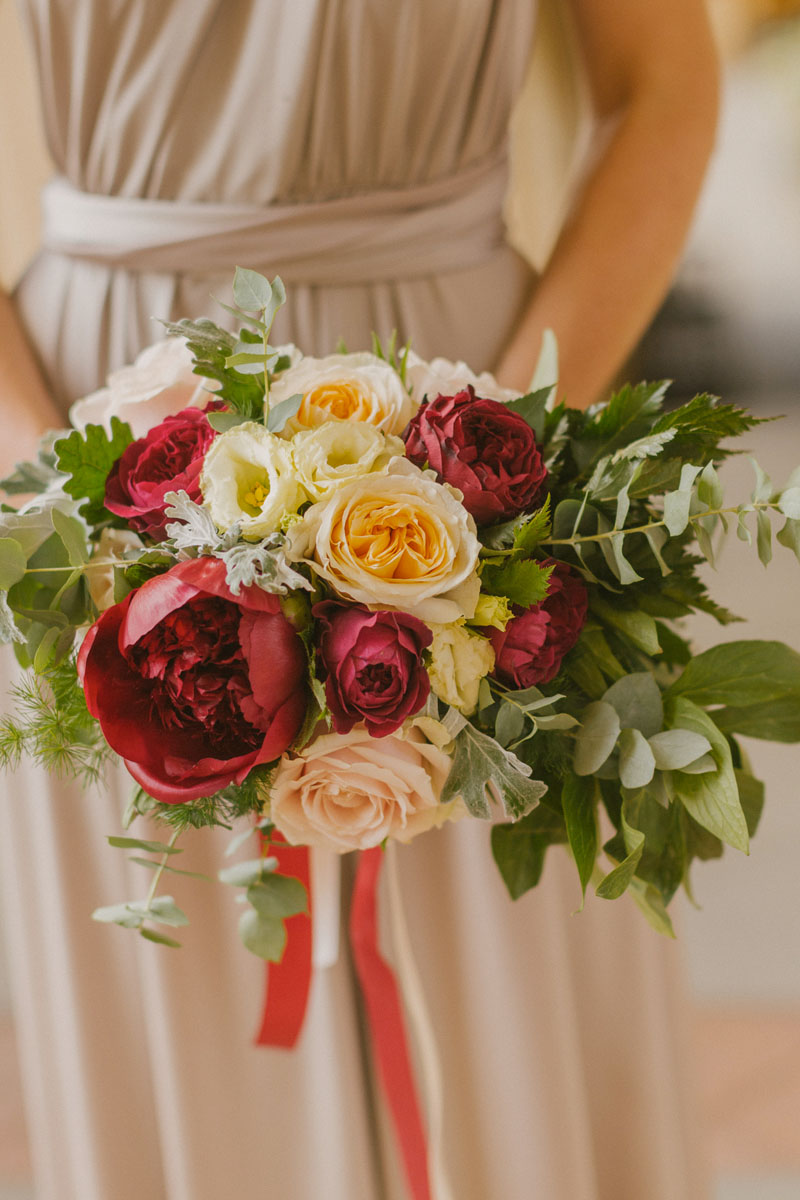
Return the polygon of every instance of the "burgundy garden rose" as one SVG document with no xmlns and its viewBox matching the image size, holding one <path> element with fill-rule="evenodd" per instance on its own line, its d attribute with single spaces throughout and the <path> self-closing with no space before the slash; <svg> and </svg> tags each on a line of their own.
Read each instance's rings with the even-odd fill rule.
<svg viewBox="0 0 800 1200">
<path fill-rule="evenodd" d="M 532 429 L 523 418 L 499 401 L 478 397 L 470 386 L 453 396 L 440 395 L 422 405 L 403 433 L 407 456 L 420 467 L 427 463 L 437 474 L 438 479 L 459 489 L 464 495 L 463 503 L 478 525 L 492 524 L 515 516 L 533 507 L 542 493 L 547 475 Z"/>
<path fill-rule="evenodd" d="M 111 512 L 124 518 L 132 528 L 158 539 L 165 534 L 165 496 L 168 492 L 184 490 L 194 502 L 201 499 L 199 480 L 205 454 L 216 434 L 210 425 L 203 410 L 191 407 L 165 419 L 127 447 L 110 471 L 106 484 L 105 505 Z"/>
<path fill-rule="evenodd" d="M 524 688 L 549 682 L 557 675 L 564 655 L 575 645 L 585 621 L 587 612 L 587 592 L 581 577 L 565 563 L 557 561 L 550 579 L 548 593 L 544 601 L 527 609 L 514 606 L 515 615 L 503 631 L 491 628 L 482 631 L 490 638 L 496 657 L 493 675 L 512 688 Z"/>
<path fill-rule="evenodd" d="M 211 794 L 233 782 L 241 783 L 254 765 L 277 759 L 296 737 L 305 715 L 307 696 L 305 684 L 306 657 L 300 638 L 283 614 L 277 597 L 253 586 L 233 595 L 225 581 L 225 565 L 215 558 L 186 560 L 153 579 L 101 615 L 87 634 L 79 654 L 78 669 L 90 712 L 99 720 L 105 738 L 146 792 L 167 803 L 181 803 Z"/>
<path fill-rule="evenodd" d="M 408 613 L 391 611 L 372 611 L 362 606 L 323 600 L 312 609 L 320 630 L 318 661 L 325 675 L 326 697 L 337 733 L 346 733 L 362 720 L 371 736 L 383 737 L 396 731 L 408 716 L 414 715 L 425 705 L 430 689 L 428 674 L 422 662 L 422 652 L 432 642 L 432 632 L 423 622 Z"/>
</svg>

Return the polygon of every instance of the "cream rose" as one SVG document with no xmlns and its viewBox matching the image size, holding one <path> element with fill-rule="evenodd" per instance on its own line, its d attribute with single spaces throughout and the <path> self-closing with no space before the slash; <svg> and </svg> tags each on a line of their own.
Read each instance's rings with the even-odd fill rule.
<svg viewBox="0 0 800 1200">
<path fill-rule="evenodd" d="M 468 715 L 474 712 L 478 704 L 480 681 L 494 668 L 495 656 L 491 644 L 486 638 L 458 623 L 443 625 L 429 625 L 434 635 L 430 648 L 431 660 L 428 670 L 432 690 L 441 700 Z"/>
<path fill-rule="evenodd" d="M 286 423 L 282 432 L 286 437 L 305 429 L 313 428 L 333 419 L 363 422 L 375 426 L 389 434 L 400 434 L 416 411 L 416 407 L 397 373 L 388 363 L 369 353 L 334 355 L 319 359 L 308 357 L 284 373 L 273 385 L 270 392 L 270 404 L 275 405 L 297 393 L 304 397 L 296 416 Z"/>
<path fill-rule="evenodd" d="M 101 424 L 109 434 L 111 417 L 115 416 L 130 425 L 135 439 L 141 437 L 166 418 L 190 406 L 204 406 L 211 398 L 208 393 L 209 381 L 192 373 L 193 359 L 185 341 L 180 338 L 166 338 L 140 352 L 133 365 L 126 366 L 110 374 L 106 386 L 75 402 L 70 409 L 70 420 L 75 427 L 82 429 L 88 424 Z"/>
<path fill-rule="evenodd" d="M 373 607 L 407 610 L 425 621 L 445 623 L 473 614 L 480 591 L 476 569 L 480 547 L 473 520 L 450 487 L 438 484 L 403 458 L 393 459 L 386 475 L 371 475 L 352 481 L 325 500 L 311 506 L 289 531 L 286 552 L 291 561 L 307 561 L 340 595 Z"/>
<path fill-rule="evenodd" d="M 318 502 L 354 479 L 369 474 L 385 472 L 391 459 L 404 454 L 404 445 L 400 438 L 385 435 L 373 425 L 352 421 L 329 421 L 312 429 L 302 431 L 293 438 L 292 447 L 298 480 L 310 499 Z"/>
<path fill-rule="evenodd" d="M 224 531 L 239 523 L 244 540 L 258 540 L 279 528 L 284 518 L 296 511 L 306 498 L 297 480 L 290 445 L 255 422 L 246 422 L 218 436 L 211 445 L 205 457 L 200 483 L 204 504 L 218 528 Z"/>
<path fill-rule="evenodd" d="M 269 816 L 290 844 L 312 844 L 342 853 L 374 847 L 391 837 L 405 843 L 418 834 L 463 814 L 460 800 L 441 805 L 440 796 L 452 762 L 447 754 L 428 742 L 418 729 L 410 729 L 403 734 L 374 739 L 362 728 L 346 734 L 323 734 L 298 755 L 283 755 L 273 778 L 268 803 Z"/>
<path fill-rule="evenodd" d="M 440 357 L 427 362 L 413 352 L 409 351 L 406 368 L 406 378 L 417 406 L 427 395 L 430 400 L 439 395 L 453 396 L 471 384 L 480 397 L 506 402 L 518 397 L 520 393 L 501 387 L 488 371 L 477 375 L 463 362 L 453 362 Z"/>
</svg>

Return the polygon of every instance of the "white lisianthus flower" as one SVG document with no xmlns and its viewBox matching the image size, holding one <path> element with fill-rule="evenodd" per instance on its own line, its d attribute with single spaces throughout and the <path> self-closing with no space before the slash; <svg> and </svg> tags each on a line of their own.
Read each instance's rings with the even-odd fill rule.
<svg viewBox="0 0 800 1200">
<path fill-rule="evenodd" d="M 480 682 L 494 668 L 495 654 L 490 642 L 484 637 L 460 623 L 453 623 L 445 625 L 429 625 L 434 635 L 430 650 L 431 660 L 428 670 L 432 691 L 443 701 L 467 715 L 474 713 L 478 704 Z"/>
<path fill-rule="evenodd" d="M 321 500 L 352 480 L 365 475 L 385 472 L 391 459 L 404 454 L 404 445 L 401 439 L 391 435 L 387 436 L 374 426 L 356 421 L 329 421 L 324 424 L 296 434 L 292 443 L 294 460 L 299 481 L 307 494 L 314 501 Z"/>
<path fill-rule="evenodd" d="M 441 805 L 440 796 L 452 762 L 447 754 L 427 741 L 416 728 L 375 740 L 363 727 L 344 734 L 323 734 L 296 755 L 284 754 L 273 777 L 268 802 L 269 817 L 290 844 L 314 845 L 342 853 L 379 846 L 387 837 L 407 842 L 418 834 L 463 815 L 466 810 L 459 799 Z"/>
<path fill-rule="evenodd" d="M 157 342 L 140 353 L 133 364 L 112 372 L 108 377 L 106 386 L 75 402 L 70 409 L 70 420 L 76 428 L 83 429 L 89 424 L 100 424 L 110 433 L 111 416 L 115 416 L 129 424 L 135 438 L 141 437 L 167 417 L 191 406 L 203 407 L 212 397 L 209 393 L 209 381 L 193 373 L 193 358 L 183 338 L 171 337 Z"/>
<path fill-rule="evenodd" d="M 418 407 L 413 402 L 396 371 L 387 363 L 371 353 L 360 353 L 331 355 L 323 358 L 304 357 L 298 365 L 287 370 L 270 388 L 270 404 L 274 406 L 293 395 L 301 394 L 303 399 L 297 414 L 285 424 L 282 434 L 286 437 L 335 419 L 362 422 L 373 425 L 388 434 L 400 435 Z"/>
<path fill-rule="evenodd" d="M 86 568 L 85 575 L 91 597 L 99 613 L 103 612 L 114 604 L 114 562 L 123 562 L 127 552 L 145 549 L 144 544 L 135 532 L 104 527 Z M 93 559 L 102 560 L 98 565 L 92 565 Z M 110 564 L 107 560 L 113 560 Z"/>
<path fill-rule="evenodd" d="M 406 379 L 417 407 L 426 396 L 433 401 L 438 395 L 453 396 L 471 384 L 479 397 L 495 400 L 506 403 L 519 397 L 520 393 L 500 386 L 488 371 L 477 375 L 463 362 L 454 362 L 439 357 L 428 362 L 422 359 L 412 349 L 407 356 Z"/>
<path fill-rule="evenodd" d="M 224 532 L 238 523 L 244 540 L 258 540 L 279 529 L 287 515 L 295 513 L 306 497 L 297 480 L 290 445 L 255 422 L 245 422 L 218 436 L 211 445 L 206 455 L 200 480 L 203 502 L 217 527 Z"/>
<path fill-rule="evenodd" d="M 290 560 L 307 562 L 343 597 L 375 608 L 407 610 L 422 620 L 444 623 L 473 615 L 481 586 L 476 571 L 480 546 L 473 519 L 460 502 L 458 492 L 431 479 L 404 458 L 393 459 L 386 474 L 365 476 L 349 483 L 324 500 L 311 506 L 289 530 L 286 550 Z"/>
</svg>

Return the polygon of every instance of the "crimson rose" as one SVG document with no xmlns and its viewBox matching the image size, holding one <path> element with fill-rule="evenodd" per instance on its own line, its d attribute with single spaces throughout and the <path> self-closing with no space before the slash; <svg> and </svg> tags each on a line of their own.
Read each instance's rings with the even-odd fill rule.
<svg viewBox="0 0 800 1200">
<path fill-rule="evenodd" d="M 478 525 L 491 524 L 517 515 L 532 507 L 542 491 L 547 475 L 532 429 L 522 417 L 498 401 L 477 397 L 470 385 L 454 396 L 440 396 L 423 404 L 403 433 L 407 456 L 420 467 L 428 463 L 440 480 L 457 488 L 463 493 L 463 503 Z"/>
<path fill-rule="evenodd" d="M 586 589 L 580 576 L 565 563 L 557 561 L 550 577 L 548 594 L 540 604 L 527 609 L 514 606 L 515 615 L 503 631 L 492 628 L 482 630 L 490 639 L 495 651 L 494 676 L 511 687 L 524 688 L 548 682 L 558 674 L 563 657 L 576 643 L 586 618 L 588 601 Z"/>
<path fill-rule="evenodd" d="M 235 597 L 225 582 L 225 565 L 215 558 L 182 561 L 167 572 L 152 579 L 101 615 L 87 634 L 79 654 L 78 669 L 90 713 L 99 720 L 106 740 L 124 760 L 129 771 L 148 793 L 165 803 L 181 803 L 212 794 L 232 782 L 241 783 L 254 765 L 278 758 L 299 731 L 306 711 L 305 654 L 300 639 L 283 614 L 277 597 L 252 585 Z"/>
<path fill-rule="evenodd" d="M 432 632 L 423 622 L 408 613 L 389 611 L 371 611 L 361 606 L 325 601 L 315 605 L 312 611 L 321 631 L 318 660 L 325 673 L 326 697 L 337 733 L 348 733 L 358 721 L 363 721 L 372 737 L 381 737 L 393 733 L 408 716 L 415 714 L 425 705 L 430 689 L 428 674 L 422 662 L 422 651 L 432 642 Z"/>
<path fill-rule="evenodd" d="M 165 496 L 167 492 L 184 490 L 194 502 L 201 500 L 199 478 L 205 454 L 216 433 L 209 424 L 204 411 L 195 407 L 189 407 L 167 418 L 129 445 L 111 469 L 106 482 L 105 505 L 111 512 L 124 518 L 133 529 L 159 539 L 165 535 Z"/>
</svg>

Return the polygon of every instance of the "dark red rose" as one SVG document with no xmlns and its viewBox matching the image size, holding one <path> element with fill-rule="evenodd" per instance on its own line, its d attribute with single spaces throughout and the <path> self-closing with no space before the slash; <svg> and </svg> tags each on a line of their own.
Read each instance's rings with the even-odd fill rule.
<svg viewBox="0 0 800 1200">
<path fill-rule="evenodd" d="M 188 407 L 155 426 L 143 437 L 131 443 L 113 466 L 106 482 L 105 505 L 111 512 L 124 518 L 132 528 L 158 539 L 164 535 L 166 525 L 164 496 L 169 492 L 183 490 L 196 502 L 201 499 L 199 480 L 205 454 L 216 434 L 209 424 L 204 411 L 195 407 Z"/>
<path fill-rule="evenodd" d="M 123 758 L 130 773 L 150 795 L 167 803 L 180 803 L 209 795 L 233 782 L 241 783 L 254 765 L 277 759 L 299 732 L 308 702 L 304 679 L 307 659 L 298 635 L 282 613 L 277 597 L 253 586 L 233 595 L 225 581 L 225 564 L 211 557 L 182 562 L 130 594 L 123 602 L 107 610 L 89 630 L 79 653 L 78 668 L 90 712 L 99 720 L 107 742 Z"/>
<path fill-rule="evenodd" d="M 496 658 L 493 675 L 502 682 L 514 688 L 524 688 L 549 682 L 557 675 L 564 655 L 575 645 L 586 619 L 588 598 L 583 579 L 565 563 L 557 561 L 550 579 L 548 594 L 542 603 L 527 609 L 514 606 L 515 615 L 504 630 L 490 629 L 482 630 L 492 642 Z"/>
<path fill-rule="evenodd" d="M 464 494 L 463 503 L 478 525 L 492 524 L 515 516 L 533 507 L 542 492 L 547 475 L 532 429 L 523 418 L 498 401 L 476 397 L 471 385 L 454 396 L 440 396 L 423 404 L 403 433 L 407 456 L 420 467 L 428 463 L 440 480 L 457 488 Z"/>
<path fill-rule="evenodd" d="M 315 605 L 312 611 L 319 624 L 318 661 L 325 675 L 326 697 L 337 733 L 347 733 L 358 721 L 363 721 L 371 735 L 379 737 L 391 734 L 409 717 L 424 707 L 430 690 L 430 682 L 422 660 L 422 652 L 432 642 L 432 632 L 421 620 L 405 612 L 371 611 L 361 606 L 325 601 Z"/>
</svg>

